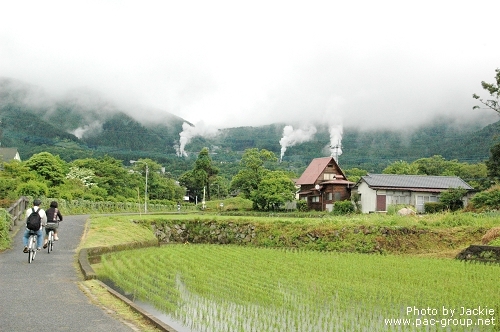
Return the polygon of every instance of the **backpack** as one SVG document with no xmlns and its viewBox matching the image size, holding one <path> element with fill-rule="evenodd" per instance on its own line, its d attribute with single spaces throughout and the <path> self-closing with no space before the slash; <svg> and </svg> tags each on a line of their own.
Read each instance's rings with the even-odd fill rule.
<svg viewBox="0 0 500 332">
<path fill-rule="evenodd" d="M 39 208 L 36 212 L 34 208 L 32 208 L 32 212 L 28 217 L 26 223 L 26 227 L 30 230 L 34 231 L 38 231 L 40 229 L 41 225 L 41 218 L 38 212 L 39 212 L 40 209 Z"/>
</svg>

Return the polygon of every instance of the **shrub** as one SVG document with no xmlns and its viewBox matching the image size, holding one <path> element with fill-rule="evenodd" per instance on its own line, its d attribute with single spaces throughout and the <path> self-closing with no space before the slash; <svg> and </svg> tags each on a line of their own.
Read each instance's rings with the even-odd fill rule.
<svg viewBox="0 0 500 332">
<path fill-rule="evenodd" d="M 471 200 L 472 203 L 476 209 L 496 210 L 500 209 L 500 186 L 497 185 L 484 192 L 477 193 Z"/>
<path fill-rule="evenodd" d="M 332 213 L 336 215 L 342 215 L 351 214 L 355 212 L 355 207 L 353 203 L 349 200 L 345 200 L 343 201 L 339 201 L 335 202 L 334 207 Z"/>
<path fill-rule="evenodd" d="M 11 240 L 9 232 L 11 219 L 10 214 L 9 215 L 5 209 L 0 209 L 0 248 L 6 248 L 10 246 Z"/>
<path fill-rule="evenodd" d="M 428 202 L 424 204 L 424 209 L 425 213 L 436 213 L 441 212 L 446 210 L 447 208 L 445 204 L 441 202 Z"/>
<path fill-rule="evenodd" d="M 9 198 L 14 199 L 16 196 L 12 194 L 16 194 L 15 193 L 16 188 L 19 184 L 21 182 L 15 179 L 4 178 L 0 178 L 0 197 L 5 198 Z"/>
<path fill-rule="evenodd" d="M 44 182 L 34 181 L 36 180 L 31 180 L 26 183 L 23 183 L 19 185 L 16 191 L 18 196 L 29 196 L 36 197 L 47 196 L 48 192 L 48 188 L 47 186 Z"/>
<path fill-rule="evenodd" d="M 449 190 L 442 192 L 439 199 L 441 203 L 443 203 L 449 210 L 454 211 L 463 208 L 463 202 L 462 200 L 465 195 L 467 191 L 465 189 L 461 188 L 450 188 Z"/>
<path fill-rule="evenodd" d="M 297 206 L 297 210 L 301 212 L 305 212 L 309 211 L 309 208 L 306 200 L 298 200 L 296 206 Z"/>
</svg>

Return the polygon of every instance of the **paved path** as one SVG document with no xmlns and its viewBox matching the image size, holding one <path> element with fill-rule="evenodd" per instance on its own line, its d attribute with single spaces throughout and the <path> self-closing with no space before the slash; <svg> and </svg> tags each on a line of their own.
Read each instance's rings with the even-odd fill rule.
<svg viewBox="0 0 500 332">
<path fill-rule="evenodd" d="M 22 243 L 23 227 L 18 231 L 13 240 L 13 248 L 0 254 L 0 331 L 34 331 L 38 332 L 53 331 L 101 331 L 105 332 L 114 331 L 133 331 L 133 329 L 116 319 L 101 308 L 92 304 L 85 294 L 80 290 L 78 283 L 82 279 L 77 269 L 76 258 L 76 248 L 83 234 L 86 220 L 88 216 L 66 216 L 60 226 L 61 237 L 59 241 L 55 242 L 54 251 L 49 254 L 44 250 L 38 252 L 34 261 L 28 265 L 27 254 L 22 252 Z"/>
</svg>

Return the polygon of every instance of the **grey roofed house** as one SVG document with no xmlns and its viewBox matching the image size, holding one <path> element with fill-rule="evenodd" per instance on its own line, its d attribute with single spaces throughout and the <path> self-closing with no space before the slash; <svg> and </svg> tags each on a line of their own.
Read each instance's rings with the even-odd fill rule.
<svg viewBox="0 0 500 332">
<path fill-rule="evenodd" d="M 0 160 L 3 162 L 9 162 L 13 160 L 16 160 L 21 161 L 20 155 L 19 154 L 17 148 L 0 148 Z"/>
<path fill-rule="evenodd" d="M 447 190 L 461 188 L 467 190 L 467 194 L 463 197 L 464 206 L 466 206 L 475 189 L 458 177 L 454 176 L 437 176 L 415 175 L 377 174 L 369 174 L 363 177 L 357 182 L 353 191 L 359 193 L 363 213 L 382 211 L 387 211 L 387 207 L 392 204 L 410 205 L 415 207 L 418 213 L 424 212 L 424 204 L 427 202 L 438 202 L 440 193 Z"/>
</svg>

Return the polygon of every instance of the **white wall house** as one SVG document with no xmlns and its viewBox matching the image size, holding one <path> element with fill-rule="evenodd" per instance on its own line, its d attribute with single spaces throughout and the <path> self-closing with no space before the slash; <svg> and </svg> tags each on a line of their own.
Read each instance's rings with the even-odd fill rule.
<svg viewBox="0 0 500 332">
<path fill-rule="evenodd" d="M 21 161 L 20 155 L 19 154 L 17 148 L 0 148 L 0 161 L 5 162 L 9 162 L 13 160 Z"/>
<path fill-rule="evenodd" d="M 460 188 L 467 190 L 467 194 L 463 198 L 464 206 L 466 206 L 473 193 L 474 189 L 468 184 L 460 178 L 455 176 L 435 176 L 413 175 L 377 174 L 369 174 L 362 177 L 356 184 L 352 192 L 360 194 L 360 201 L 363 214 L 364 213 L 387 211 L 387 207 L 392 204 L 401 204 L 413 206 L 420 213 L 424 213 L 424 204 L 428 202 L 437 202 L 441 193 L 446 190 Z"/>
</svg>

